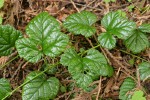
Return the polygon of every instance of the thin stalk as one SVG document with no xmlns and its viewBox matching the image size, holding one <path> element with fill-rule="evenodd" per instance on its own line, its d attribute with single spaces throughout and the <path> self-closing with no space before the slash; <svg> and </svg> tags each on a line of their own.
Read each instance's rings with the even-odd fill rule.
<svg viewBox="0 0 150 100">
<path fill-rule="evenodd" d="M 85 52 L 78 53 L 78 55 L 82 55 L 86 53 L 91 49 L 93 49 L 97 48 L 101 46 L 100 44 L 97 45 L 89 49 L 84 51 Z"/>
<path fill-rule="evenodd" d="M 119 50 L 122 52 L 130 55 L 137 58 L 147 62 L 150 63 L 150 61 L 147 61 L 147 60 L 135 55 L 123 50 Z"/>
<path fill-rule="evenodd" d="M 18 58 L 19 55 L 16 56 L 10 60 L 6 63 L 0 66 L 0 70 L 1 69 L 11 62 L 17 58 Z"/>
<path fill-rule="evenodd" d="M 48 67 L 48 68 L 41 72 L 31 79 L 25 82 L 19 86 L 9 93 L 3 98 L 1 99 L 4 100 L 8 97 L 10 96 L 20 88 L 22 87 L 34 79 L 38 77 L 43 74 L 50 69 L 58 65 L 59 64 L 61 63 L 59 62 L 58 62 L 54 64 Z M 78 53 L 78 55 L 84 54 L 88 52 L 88 50 L 99 47 L 101 45 L 99 44 L 95 46 L 87 50 L 86 50 L 82 53 Z M 45 58 L 44 59 L 44 63 L 47 64 L 47 62 Z M 10 62 L 17 58 L 18 56 L 15 57 L 15 58 L 10 61 L 8 62 Z"/>
<path fill-rule="evenodd" d="M 57 66 L 57 65 L 61 63 L 58 62 L 56 63 L 55 64 L 48 67 L 48 68 L 41 72 L 31 79 L 25 82 L 19 86 L 9 93 L 3 98 L 1 99 L 4 100 L 8 97 L 10 96 L 16 91 L 20 88 L 22 87 L 34 79 L 45 73 L 47 71 L 53 67 Z"/>
</svg>

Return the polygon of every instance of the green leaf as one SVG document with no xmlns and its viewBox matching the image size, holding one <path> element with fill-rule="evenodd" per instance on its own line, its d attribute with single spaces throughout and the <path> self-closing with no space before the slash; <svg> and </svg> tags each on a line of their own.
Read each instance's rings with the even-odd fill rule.
<svg viewBox="0 0 150 100">
<path fill-rule="evenodd" d="M 133 58 L 129 60 L 128 62 L 132 67 L 134 65 L 135 61 L 135 59 Z"/>
<path fill-rule="evenodd" d="M 4 4 L 4 0 L 0 0 L 0 8 L 2 8 Z"/>
<path fill-rule="evenodd" d="M 112 67 L 107 64 L 103 64 L 102 66 L 101 64 L 101 68 L 100 72 L 102 76 L 106 76 L 111 77 L 112 76 L 114 72 L 113 67 Z"/>
<path fill-rule="evenodd" d="M 139 67 L 140 79 L 144 81 L 145 80 L 150 77 L 150 63 L 146 62 L 141 62 L 143 63 L 139 64 Z"/>
<path fill-rule="evenodd" d="M 132 2 L 132 0 L 128 0 L 128 2 Z"/>
<path fill-rule="evenodd" d="M 124 100 L 130 100 L 131 96 L 131 94 L 129 94 L 129 90 L 130 91 L 135 88 L 136 84 L 133 79 L 132 79 L 128 77 L 129 78 L 126 78 L 120 88 L 119 97 L 119 99 Z"/>
<path fill-rule="evenodd" d="M 73 79 L 77 81 L 76 82 L 79 88 L 80 87 L 84 89 L 86 89 L 90 84 L 91 83 L 93 82 L 93 78 L 92 80 L 91 76 L 81 73 L 73 75 Z"/>
<path fill-rule="evenodd" d="M 17 30 L 15 30 L 12 26 L 8 25 L 4 25 L 2 26 L 1 24 L 0 29 L 0 56 L 6 56 L 12 53 L 12 50 L 15 45 L 16 40 L 20 38 L 21 36 L 21 32 Z"/>
<path fill-rule="evenodd" d="M 71 74 L 74 80 L 76 80 L 78 86 L 84 89 L 86 89 L 86 87 L 88 87 L 91 82 L 96 79 L 99 75 L 108 76 L 112 76 L 113 70 L 110 66 L 107 65 L 107 62 L 105 58 L 98 50 L 92 49 L 88 50 L 87 55 L 84 57 L 79 56 L 73 48 L 69 48 L 71 49 L 67 49 L 63 55 L 61 55 L 60 63 L 65 66 L 68 66 L 68 70 Z"/>
<path fill-rule="evenodd" d="M 109 33 L 118 37 L 118 38 L 125 39 L 132 34 L 132 31 L 136 28 L 136 24 L 134 22 L 130 21 L 125 18 L 121 16 L 116 12 L 111 12 L 107 14 L 102 18 L 101 22 L 102 26 L 106 29 L 107 33 Z"/>
<path fill-rule="evenodd" d="M 61 57 L 60 61 L 62 65 L 67 66 L 74 66 L 78 65 L 78 64 L 81 60 L 81 58 L 76 52 L 74 49 L 68 49 L 64 52 L 65 53 L 61 55 Z"/>
<path fill-rule="evenodd" d="M 43 74 L 39 76 L 34 79 L 33 78 L 41 72 L 33 71 L 35 72 L 32 72 L 26 77 L 25 82 L 30 81 L 28 80 L 32 80 L 30 82 L 23 86 L 22 99 L 25 100 L 45 100 L 54 99 L 54 98 L 57 94 L 59 90 L 59 80 L 57 78 L 53 77 L 47 79 L 45 75 L 46 74 Z"/>
<path fill-rule="evenodd" d="M 56 19 L 51 16 L 46 12 L 43 12 L 39 14 L 34 18 L 30 21 L 26 28 L 26 32 L 29 37 L 34 39 L 38 41 L 43 41 L 53 33 L 54 35 L 53 31 L 54 32 L 60 31 L 60 26 Z M 55 35 L 52 37 L 55 38 Z"/>
<path fill-rule="evenodd" d="M 111 0 L 112 2 L 116 2 L 116 0 Z"/>
<path fill-rule="evenodd" d="M 137 91 L 135 91 L 131 99 L 132 100 L 146 100 L 145 96 L 144 98 L 143 95 L 144 94 L 143 91 L 139 90 Z"/>
<path fill-rule="evenodd" d="M 135 7 L 134 5 L 131 5 L 127 7 L 129 12 L 132 12 Z"/>
<path fill-rule="evenodd" d="M 3 20 L 3 19 L 0 15 L 0 24 L 2 24 Z"/>
<path fill-rule="evenodd" d="M 94 90 L 98 85 L 99 84 L 93 84 L 95 85 L 91 85 L 84 91 L 86 92 L 90 92 Z M 95 100 L 97 99 L 93 99 L 91 100 Z"/>
<path fill-rule="evenodd" d="M 150 33 L 150 24 L 142 24 L 141 27 L 140 25 L 138 29 L 143 32 Z"/>
<path fill-rule="evenodd" d="M 65 28 L 67 28 L 69 32 L 71 32 L 75 34 L 81 34 L 86 37 L 89 37 L 93 35 L 96 31 L 96 29 L 92 26 L 97 20 L 97 19 L 96 15 L 90 12 L 86 11 L 83 11 L 79 13 L 72 14 L 68 17 L 66 19 L 63 24 Z"/>
<path fill-rule="evenodd" d="M 108 3 L 112 0 L 104 0 L 105 3 Z"/>
<path fill-rule="evenodd" d="M 49 69 L 49 66 L 52 66 L 51 64 L 43 64 L 42 67 L 43 70 L 47 70 L 45 73 L 50 75 L 55 75 L 58 70 L 57 70 L 57 67 L 53 67 Z M 48 70 L 47 69 L 48 69 Z"/>
<path fill-rule="evenodd" d="M 108 3 L 112 1 L 112 2 L 116 2 L 116 0 L 104 0 L 105 3 Z"/>
<path fill-rule="evenodd" d="M 126 17 L 126 13 L 125 12 L 121 10 L 117 10 L 117 12 L 120 16 L 125 17 Z"/>
<path fill-rule="evenodd" d="M 46 12 L 42 12 L 33 19 L 31 21 L 28 25 L 26 29 L 26 33 L 28 34 L 29 38 L 17 40 L 16 45 L 19 55 L 28 61 L 34 63 L 41 59 L 42 56 L 44 55 L 52 57 L 55 57 L 62 53 L 65 49 L 68 44 L 69 40 L 68 36 L 60 32 L 60 27 L 58 22 Z"/>
<path fill-rule="evenodd" d="M 11 87 L 9 81 L 3 78 L 1 78 L 0 81 L 0 100 L 2 100 L 10 91 L 11 93 Z"/>
<path fill-rule="evenodd" d="M 21 58 L 22 56 L 24 59 L 29 61 L 30 62 L 36 62 L 41 59 L 42 55 L 42 51 L 40 50 L 40 46 L 37 41 L 36 43 L 34 40 L 28 38 L 25 38 L 21 39 L 16 42 L 16 46 L 19 54 Z"/>
<path fill-rule="evenodd" d="M 87 53 L 87 56 L 83 58 L 86 58 L 92 61 L 97 62 L 104 64 L 107 64 L 107 61 L 103 54 L 98 51 L 99 50 L 93 49 L 89 49 Z"/>
<path fill-rule="evenodd" d="M 125 42 L 124 41 L 126 47 L 134 53 L 139 53 L 145 49 L 149 46 L 149 42 L 147 36 L 146 38 L 145 34 L 137 30 L 135 30 L 133 34 L 126 39 Z"/>
<path fill-rule="evenodd" d="M 60 91 L 64 93 L 67 92 L 67 88 L 65 86 L 61 86 L 60 89 Z"/>
<path fill-rule="evenodd" d="M 115 47 L 116 43 L 116 39 L 109 33 L 105 32 L 107 33 L 103 33 L 98 36 L 98 40 L 102 46 L 103 47 L 108 48 L 106 49 L 111 49 Z"/>
</svg>

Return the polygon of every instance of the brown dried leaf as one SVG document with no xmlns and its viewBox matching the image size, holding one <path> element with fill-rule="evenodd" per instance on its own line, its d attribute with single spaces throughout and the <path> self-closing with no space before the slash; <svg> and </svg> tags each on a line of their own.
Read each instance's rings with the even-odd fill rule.
<svg viewBox="0 0 150 100">
<path fill-rule="evenodd" d="M 106 87 L 104 91 L 105 93 L 109 93 L 111 90 L 112 86 L 114 83 L 113 79 L 114 80 L 112 77 L 108 82 Z"/>
<path fill-rule="evenodd" d="M 2 65 L 6 63 L 8 59 L 8 57 L 7 56 L 4 56 L 0 57 L 0 65 Z"/>
</svg>

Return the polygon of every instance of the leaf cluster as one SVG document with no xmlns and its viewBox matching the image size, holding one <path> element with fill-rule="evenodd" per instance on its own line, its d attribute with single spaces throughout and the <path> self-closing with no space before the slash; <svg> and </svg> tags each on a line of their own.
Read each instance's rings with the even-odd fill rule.
<svg viewBox="0 0 150 100">
<path fill-rule="evenodd" d="M 69 48 L 71 49 L 67 49 L 61 57 L 60 61 L 62 65 L 67 66 L 68 66 L 68 70 L 70 74 L 71 73 L 73 79 L 76 80 L 77 85 L 82 88 L 86 90 L 87 88 L 90 84 L 91 83 L 101 75 L 102 76 L 109 76 L 109 77 L 113 75 L 113 68 L 107 64 L 107 62 L 105 58 L 98 50 L 92 49 L 91 49 L 87 51 L 87 55 L 84 57 L 82 57 L 79 55 L 77 53 L 73 48 Z"/>
<path fill-rule="evenodd" d="M 16 49 L 20 57 L 25 59 L 27 61 L 33 63 L 38 63 L 38 61 L 42 60 L 46 67 L 44 71 L 34 71 L 29 74 L 26 78 L 24 82 L 20 87 L 23 86 L 22 97 L 23 100 L 45 100 L 54 99 L 58 92 L 60 87 L 60 81 L 55 77 L 50 77 L 45 74 L 50 68 L 54 68 L 56 65 L 61 64 L 64 66 L 67 66 L 68 71 L 71 75 L 72 79 L 75 80 L 76 85 L 86 91 L 92 82 L 96 80 L 101 76 L 110 77 L 113 75 L 113 67 L 109 65 L 104 55 L 98 50 L 94 47 L 84 51 L 84 50 L 79 53 L 72 46 L 70 41 L 68 35 L 61 32 L 61 28 L 59 22 L 55 18 L 51 16 L 46 12 L 42 12 L 30 21 L 26 28 L 26 33 L 27 37 L 23 37 L 21 32 L 15 29 L 9 25 L 0 25 L 0 56 L 5 56 L 9 55 Z M 112 49 L 116 47 L 117 40 L 120 39 L 124 41 L 124 45 L 130 50 L 134 53 L 139 53 L 149 47 L 149 42 L 146 34 L 150 32 L 150 24 L 143 24 L 137 27 L 135 22 L 129 20 L 120 12 L 110 12 L 103 17 L 101 21 L 101 25 L 106 31 L 99 34 L 98 39 L 98 45 L 108 49 Z M 63 27 L 71 33 L 75 35 L 82 35 L 86 38 L 92 37 L 96 33 L 96 29 L 94 25 L 97 21 L 97 16 L 89 11 L 82 11 L 82 12 L 69 15 L 63 23 Z M 120 93 L 119 98 L 125 100 L 131 98 L 132 96 L 131 94 L 127 94 L 127 92 L 132 90 L 135 88 L 136 84 L 133 79 L 127 77 L 124 81 L 120 89 Z M 10 84 L 5 79 L 1 79 L 2 85 L 0 83 L 0 86 L 4 92 L 0 90 L 0 94 L 4 94 L 1 96 L 3 100 L 4 99 L 11 95 L 15 91 L 11 91 Z M 149 63 L 145 63 L 140 64 L 139 67 L 140 77 L 142 81 L 150 77 L 150 72 L 148 71 L 149 67 Z M 60 57 L 60 61 L 53 65 L 47 63 L 46 57 L 53 59 L 56 57 Z"/>
</svg>

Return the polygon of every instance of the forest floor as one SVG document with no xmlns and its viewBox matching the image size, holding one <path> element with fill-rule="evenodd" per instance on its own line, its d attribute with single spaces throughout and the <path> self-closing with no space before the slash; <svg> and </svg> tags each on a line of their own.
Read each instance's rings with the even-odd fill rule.
<svg viewBox="0 0 150 100">
<path fill-rule="evenodd" d="M 95 26 L 98 30 L 97 31 L 97 35 L 102 31 L 100 25 L 100 21 L 105 14 L 111 11 L 121 10 L 125 12 L 129 19 L 134 20 L 137 24 L 144 23 L 150 23 L 150 0 L 133 0 L 130 2 L 127 0 L 118 0 L 115 2 L 105 3 L 101 0 L 5 0 L 5 4 L 2 9 L 4 16 L 3 24 L 9 24 L 13 26 L 24 34 L 25 34 L 25 30 L 26 26 L 30 20 L 41 12 L 46 11 L 51 15 L 57 19 L 61 24 L 67 16 L 71 14 L 76 12 L 85 10 L 90 11 L 94 13 L 98 16 L 98 20 Z M 136 67 L 142 60 L 135 57 L 137 56 L 150 62 L 150 48 L 147 49 L 139 54 L 133 55 L 131 53 L 120 51 L 120 48 L 124 48 L 123 47 L 122 41 L 118 40 L 116 48 L 111 50 L 107 50 L 103 49 L 103 51 L 109 60 L 109 62 L 114 68 L 114 75 L 109 78 L 104 77 L 100 77 L 100 80 L 95 81 L 91 84 L 98 84 L 97 87 L 90 92 L 85 92 L 79 88 L 75 87 L 72 91 L 67 90 L 67 91 L 63 93 L 61 92 L 56 96 L 56 100 L 70 100 L 72 94 L 74 94 L 74 100 L 91 100 L 92 97 L 97 95 L 105 100 L 117 100 L 119 95 L 119 89 L 124 79 L 128 77 L 134 77 L 136 72 Z M 0 57 L 0 65 L 7 64 L 0 71 L 0 78 L 4 78 L 9 79 L 11 85 L 13 90 L 14 89 L 22 84 L 26 77 L 29 73 L 35 70 L 39 70 L 43 62 L 41 62 L 34 64 L 26 62 L 23 58 L 18 58 L 12 61 L 11 60 L 18 54 L 15 52 L 11 55 L 6 57 Z M 90 37 L 90 41 L 87 41 L 83 36 L 77 35 L 79 36 L 73 36 L 69 38 L 76 42 L 72 43 L 78 52 L 82 46 L 87 48 L 90 47 L 89 42 L 90 42 L 95 43 L 94 37 Z M 60 81 L 63 86 L 67 86 L 73 80 L 67 80 L 66 75 L 69 77 L 69 75 L 65 67 L 60 67 L 55 75 Z M 150 100 L 150 81 L 139 82 L 142 86 L 147 88 L 147 95 L 146 93 L 147 100 Z M 22 91 L 21 88 L 13 94 L 8 100 L 21 100 L 21 95 Z M 134 64 L 132 64 L 129 62 L 135 55 Z M 150 35 L 149 38 L 150 40 Z"/>
</svg>

